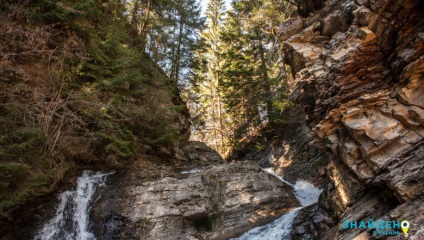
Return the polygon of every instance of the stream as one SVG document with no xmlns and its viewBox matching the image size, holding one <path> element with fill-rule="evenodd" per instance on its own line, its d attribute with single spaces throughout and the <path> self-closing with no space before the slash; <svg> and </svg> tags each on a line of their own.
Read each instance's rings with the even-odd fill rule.
<svg viewBox="0 0 424 240">
<path fill-rule="evenodd" d="M 89 215 L 91 207 L 94 202 L 93 196 L 97 188 L 104 186 L 107 176 L 113 174 L 113 172 L 107 173 L 88 171 L 83 171 L 82 175 L 77 179 L 77 188 L 73 191 L 66 191 L 59 195 L 60 202 L 53 218 L 46 222 L 36 235 L 35 240 L 54 240 L 58 239 L 71 240 L 95 240 L 96 238 L 89 228 Z M 233 238 L 233 240 L 259 240 L 290 239 L 290 233 L 293 221 L 303 207 L 316 203 L 322 190 L 315 188 L 311 183 L 300 180 L 293 184 L 285 180 L 276 174 L 270 169 L 262 169 L 266 172 L 275 176 L 285 183 L 293 187 L 295 196 L 300 203 L 302 207 L 293 209 L 279 218 L 266 225 L 254 228 L 237 238 Z M 183 172 L 181 174 L 190 174 L 202 171 L 201 169 L 195 169 Z"/>
<path fill-rule="evenodd" d="M 282 239 L 287 240 L 291 239 L 291 235 L 290 235 L 292 224 L 299 212 L 302 208 L 308 206 L 317 202 L 320 194 L 323 190 L 315 188 L 311 183 L 301 180 L 297 181 L 294 185 L 284 179 L 276 174 L 270 167 L 266 169 L 262 169 L 266 172 L 275 176 L 285 183 L 292 186 L 294 189 L 294 194 L 297 200 L 298 200 L 302 207 L 297 208 L 293 209 L 289 212 L 281 216 L 281 217 L 266 225 L 254 228 L 237 238 L 233 238 L 232 240 L 269 240 Z"/>
</svg>

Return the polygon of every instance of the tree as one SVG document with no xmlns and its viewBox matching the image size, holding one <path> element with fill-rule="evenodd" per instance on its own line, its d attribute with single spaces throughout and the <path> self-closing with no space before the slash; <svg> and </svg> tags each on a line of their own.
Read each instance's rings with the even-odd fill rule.
<svg viewBox="0 0 424 240">
<path fill-rule="evenodd" d="M 139 44 L 141 51 L 147 54 L 167 72 L 168 76 L 178 82 L 187 68 L 194 50 L 197 39 L 198 31 L 203 28 L 204 20 L 201 16 L 199 3 L 194 0 L 178 0 L 174 1 L 166 0 L 134 0 L 126 3 L 130 13 L 131 25 L 133 32 L 134 43 Z"/>
<path fill-rule="evenodd" d="M 225 12 L 224 0 L 211 0 L 207 6 L 206 12 L 207 22 L 207 26 L 201 33 L 201 47 L 195 53 L 195 63 L 196 67 L 192 73 L 193 89 L 196 92 L 193 94 L 194 98 L 193 107 L 202 114 L 196 114 L 196 120 L 199 125 L 195 132 L 199 139 L 206 142 L 219 152 L 223 153 L 226 148 L 225 146 L 229 139 L 228 135 L 226 113 L 223 107 L 222 96 L 221 90 L 219 85 L 221 81 L 223 60 L 221 54 L 222 50 L 221 48 L 220 37 L 223 25 L 223 20 Z"/>
<path fill-rule="evenodd" d="M 281 101 L 285 101 L 286 96 L 285 81 L 287 75 L 272 32 L 272 28 L 280 24 L 281 19 L 289 18 L 288 14 L 292 14 L 292 10 L 286 1 L 262 0 L 257 1 L 247 0 L 233 1 L 233 10 L 229 12 L 221 38 L 224 58 L 222 84 L 226 108 L 232 119 L 234 132 L 233 131 L 234 144 L 237 144 L 237 140 L 247 136 L 257 128 L 277 121 L 281 110 Z"/>
<path fill-rule="evenodd" d="M 223 66 L 223 76 L 221 80 L 221 86 L 223 89 L 224 97 L 226 104 L 226 108 L 232 119 L 235 140 L 241 138 L 252 125 L 255 126 L 260 123 L 260 116 L 257 110 L 260 105 L 259 98 L 259 93 L 255 75 L 257 64 L 253 57 L 252 49 L 248 47 L 250 43 L 249 38 L 243 30 L 241 24 L 240 19 L 233 10 L 228 15 L 224 30 L 221 36 L 223 44 L 223 57 L 225 60 Z"/>
<path fill-rule="evenodd" d="M 177 0 L 176 3 L 176 16 L 175 23 L 176 23 L 173 27 L 173 41 L 171 44 L 172 48 L 171 61 L 171 67 L 169 73 L 170 77 L 178 81 L 180 79 L 183 68 L 187 68 L 191 59 L 197 38 L 197 31 L 203 29 L 204 19 L 200 17 L 200 11 L 201 11 L 199 3 L 196 3 L 196 0 Z"/>
</svg>

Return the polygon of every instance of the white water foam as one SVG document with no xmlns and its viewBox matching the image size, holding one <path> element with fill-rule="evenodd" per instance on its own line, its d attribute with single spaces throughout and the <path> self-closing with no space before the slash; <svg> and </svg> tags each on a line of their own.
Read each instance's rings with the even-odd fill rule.
<svg viewBox="0 0 424 240">
<path fill-rule="evenodd" d="M 233 240 L 272 240 L 279 239 L 290 240 L 291 238 L 290 231 L 291 233 L 292 225 L 294 220 L 297 216 L 299 212 L 303 207 L 316 203 L 322 190 L 316 188 L 310 183 L 306 181 L 301 180 L 297 181 L 294 185 L 284 179 L 276 174 L 270 167 L 266 169 L 262 169 L 266 172 L 275 176 L 285 183 L 293 187 L 295 196 L 300 203 L 302 207 L 293 209 L 289 212 L 281 216 L 281 217 L 266 225 L 254 228 L 237 238 L 233 238 Z"/>
<path fill-rule="evenodd" d="M 71 240 L 95 240 L 94 234 L 89 231 L 88 226 L 90 206 L 92 202 L 92 197 L 97 187 L 105 182 L 107 176 L 113 174 L 113 172 L 108 173 L 104 173 L 88 171 L 83 171 L 82 176 L 78 177 L 77 182 L 77 189 L 74 191 L 65 191 L 60 196 L 60 202 L 54 217 L 46 223 L 36 236 L 34 240 L 54 240 L 58 239 Z"/>
<path fill-rule="evenodd" d="M 266 168 L 262 170 L 278 178 L 279 179 L 283 182 L 293 187 L 294 187 L 294 185 L 284 179 L 280 176 L 276 174 L 272 168 Z"/>
<path fill-rule="evenodd" d="M 302 180 L 298 180 L 294 186 L 294 194 L 297 199 L 303 207 L 311 205 L 317 202 L 322 191 L 322 189 L 319 189 L 314 186 L 310 183 L 306 181 Z"/>
<path fill-rule="evenodd" d="M 201 168 L 193 168 L 195 169 L 191 169 L 186 171 L 182 171 L 179 173 L 184 174 L 191 174 L 198 173 L 202 171 Z"/>
<path fill-rule="evenodd" d="M 277 240 L 283 239 L 285 240 L 290 238 L 291 227 L 294 219 L 298 214 L 298 213 L 301 208 L 295 208 L 295 209 L 266 225 L 254 228 L 237 238 L 232 238 L 235 240 Z"/>
</svg>

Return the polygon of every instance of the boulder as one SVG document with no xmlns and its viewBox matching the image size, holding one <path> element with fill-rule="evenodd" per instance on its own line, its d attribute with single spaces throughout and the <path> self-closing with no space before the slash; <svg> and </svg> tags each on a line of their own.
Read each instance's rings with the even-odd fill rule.
<svg viewBox="0 0 424 240">
<path fill-rule="evenodd" d="M 213 149 L 207 146 L 205 143 L 197 141 L 188 141 L 186 142 L 182 142 L 176 150 L 175 149 L 177 159 L 184 161 L 188 165 L 209 165 L 226 163 L 226 161 L 222 158 L 220 154 Z"/>
</svg>

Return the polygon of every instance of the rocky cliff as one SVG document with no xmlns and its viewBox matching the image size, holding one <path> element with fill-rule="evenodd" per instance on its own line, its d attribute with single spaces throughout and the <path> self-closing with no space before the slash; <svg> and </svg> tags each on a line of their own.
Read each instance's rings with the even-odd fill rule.
<svg viewBox="0 0 424 240">
<path fill-rule="evenodd" d="M 411 225 L 409 235 L 414 240 L 424 236 L 422 200 L 424 189 L 424 33 L 424 5 L 422 1 L 414 0 L 401 1 L 339 0 L 328 0 L 323 4 L 278 27 L 278 38 L 286 61 L 292 68 L 295 80 L 290 99 L 304 107 L 306 115 L 306 125 L 313 131 L 309 146 L 329 153 L 326 174 L 331 180 L 321 197 L 318 208 L 310 214 L 304 214 L 304 219 L 312 219 L 314 212 L 323 211 L 335 221 L 298 221 L 298 231 L 293 231 L 294 237 L 319 236 L 324 239 L 351 239 L 359 235 L 364 239 L 372 238 L 372 229 L 342 229 L 341 220 L 358 221 L 372 219 L 410 220 Z"/>
</svg>

